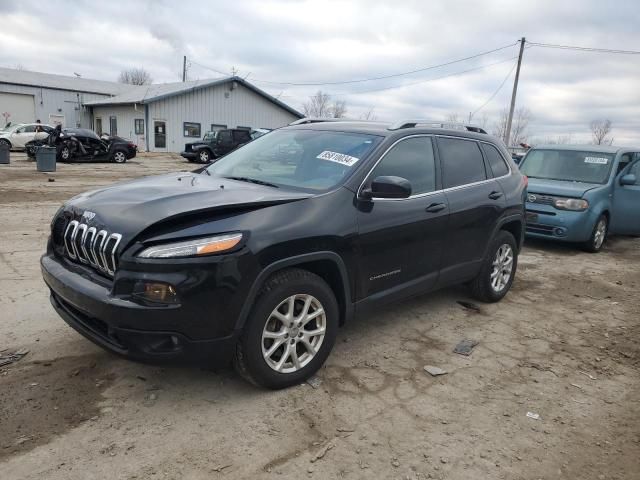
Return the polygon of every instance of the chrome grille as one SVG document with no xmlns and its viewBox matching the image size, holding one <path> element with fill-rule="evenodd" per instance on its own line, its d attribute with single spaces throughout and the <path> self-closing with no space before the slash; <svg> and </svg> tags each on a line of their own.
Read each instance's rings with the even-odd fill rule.
<svg viewBox="0 0 640 480">
<path fill-rule="evenodd" d="M 535 203 L 549 205 L 553 206 L 555 201 L 555 197 L 549 195 L 545 195 L 536 193 L 528 193 L 527 199 L 529 203 Z"/>
<path fill-rule="evenodd" d="M 119 233 L 110 233 L 105 230 L 97 231 L 97 227 L 90 227 L 73 219 L 67 226 L 63 236 L 65 252 L 68 257 L 83 264 L 87 264 L 111 276 L 113 276 L 117 267 L 116 251 L 122 237 Z"/>
</svg>

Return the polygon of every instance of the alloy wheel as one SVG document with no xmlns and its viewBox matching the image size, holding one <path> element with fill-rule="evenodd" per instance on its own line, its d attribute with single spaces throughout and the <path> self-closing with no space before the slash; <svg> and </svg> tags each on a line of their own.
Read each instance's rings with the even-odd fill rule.
<svg viewBox="0 0 640 480">
<path fill-rule="evenodd" d="M 272 369 L 280 373 L 291 373 L 296 372 L 305 367 L 317 354 L 324 340 L 327 326 L 326 313 L 320 301 L 312 295 L 302 294 L 296 294 L 285 299 L 272 311 L 263 329 L 261 342 L 263 358 Z"/>
<path fill-rule="evenodd" d="M 199 156 L 201 162 L 206 163 L 209 161 L 209 156 L 208 152 L 204 151 L 201 151 Z"/>
<path fill-rule="evenodd" d="M 122 163 L 126 161 L 126 157 L 124 153 L 124 152 L 119 151 L 114 153 L 114 161 L 117 163 Z"/>
<path fill-rule="evenodd" d="M 512 273 L 514 256 L 512 247 L 507 244 L 502 244 L 497 250 L 493 263 L 493 269 L 490 277 L 492 289 L 496 292 L 501 292 L 510 281 Z"/>
<path fill-rule="evenodd" d="M 62 149 L 60 155 L 63 160 L 68 160 L 70 156 L 70 150 L 66 147 Z"/>
<path fill-rule="evenodd" d="M 594 238 L 593 242 L 595 249 L 600 249 L 605 239 L 607 226 L 605 218 L 601 218 L 598 223 L 594 234 Z"/>
</svg>

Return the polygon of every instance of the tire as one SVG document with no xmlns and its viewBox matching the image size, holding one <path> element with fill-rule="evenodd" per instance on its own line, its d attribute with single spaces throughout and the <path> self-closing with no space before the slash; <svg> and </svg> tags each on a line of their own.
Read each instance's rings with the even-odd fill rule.
<svg viewBox="0 0 640 480">
<path fill-rule="evenodd" d="M 211 160 L 211 153 L 207 150 L 201 150 L 198 154 L 198 159 L 200 163 L 209 163 Z"/>
<path fill-rule="evenodd" d="M 511 233 L 501 229 L 492 241 L 488 250 L 488 254 L 483 261 L 481 269 L 478 275 L 470 283 L 471 294 L 477 299 L 484 302 L 491 303 L 499 301 L 508 293 L 514 280 L 517 268 L 518 252 L 517 245 L 515 239 Z"/>
<path fill-rule="evenodd" d="M 9 141 L 5 139 L 0 139 L 0 146 L 5 146 L 10 149 L 11 149 L 12 145 L 11 145 L 10 141 Z"/>
<path fill-rule="evenodd" d="M 71 156 L 71 152 L 68 146 L 64 146 L 59 150 L 59 155 L 60 161 L 64 162 L 68 162 L 70 160 Z"/>
<path fill-rule="evenodd" d="M 112 160 L 115 163 L 124 163 L 127 161 L 127 157 L 125 152 L 120 150 L 118 150 L 113 153 Z"/>
<path fill-rule="evenodd" d="M 311 272 L 299 269 L 288 269 L 276 273 L 269 278 L 258 295 L 236 348 L 235 365 L 237 371 L 246 379 L 255 385 L 273 389 L 280 389 L 299 384 L 309 378 L 323 365 L 335 342 L 338 326 L 338 306 L 334 293 L 324 280 Z M 304 317 L 305 306 L 308 315 L 317 315 L 305 324 L 294 323 L 291 329 L 286 324 L 293 300 L 294 310 L 294 322 Z M 324 332 L 309 337 L 305 332 L 320 331 L 324 325 Z M 306 345 L 316 348 L 314 355 Z M 298 365 L 294 364 L 294 358 L 290 352 L 294 352 Z M 317 314 L 321 308 L 324 313 Z"/>
<path fill-rule="evenodd" d="M 591 234 L 589 240 L 583 244 L 583 249 L 588 252 L 592 253 L 596 253 L 600 252 L 606 240 L 608 232 L 608 217 L 602 213 L 595 224 Z"/>
</svg>

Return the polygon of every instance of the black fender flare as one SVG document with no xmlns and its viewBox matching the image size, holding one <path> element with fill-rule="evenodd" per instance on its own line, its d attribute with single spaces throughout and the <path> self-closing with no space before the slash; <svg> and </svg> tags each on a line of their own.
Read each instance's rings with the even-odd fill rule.
<svg viewBox="0 0 640 480">
<path fill-rule="evenodd" d="M 330 251 L 319 251 L 286 258 L 274 262 L 265 267 L 258 275 L 254 281 L 244 302 L 235 326 L 236 332 L 243 328 L 254 304 L 256 298 L 262 286 L 271 275 L 277 271 L 287 268 L 311 262 L 322 260 L 327 260 L 333 262 L 337 267 L 342 280 L 344 301 L 345 304 L 340 316 L 343 316 L 344 323 L 352 317 L 354 313 L 354 307 L 351 298 L 351 290 L 347 268 L 341 256 L 334 252 Z"/>
<path fill-rule="evenodd" d="M 492 234 L 491 238 L 493 239 L 502 228 L 505 224 L 516 221 L 520 223 L 521 227 L 521 233 L 520 238 L 515 239 L 518 246 L 518 252 L 522 250 L 524 239 L 526 224 L 525 219 L 523 214 L 511 214 L 500 219 L 497 223 Z M 485 250 L 485 257 L 487 253 Z M 487 245 L 487 249 L 489 248 Z"/>
</svg>

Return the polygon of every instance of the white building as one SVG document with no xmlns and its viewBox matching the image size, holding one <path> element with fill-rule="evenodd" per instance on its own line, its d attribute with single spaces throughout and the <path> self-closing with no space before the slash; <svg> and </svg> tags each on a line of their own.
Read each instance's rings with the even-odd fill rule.
<svg viewBox="0 0 640 480">
<path fill-rule="evenodd" d="M 133 86 L 112 82 L 10 69 L 0 68 L 0 116 L 1 127 L 7 122 L 16 123 L 34 122 L 37 118 L 43 123 L 94 129 L 98 133 L 116 134 L 134 141 L 142 151 L 181 152 L 185 144 L 203 136 L 206 131 L 224 128 L 278 128 L 302 117 L 302 114 L 243 79 L 235 77 L 143 86 Z"/>
</svg>

